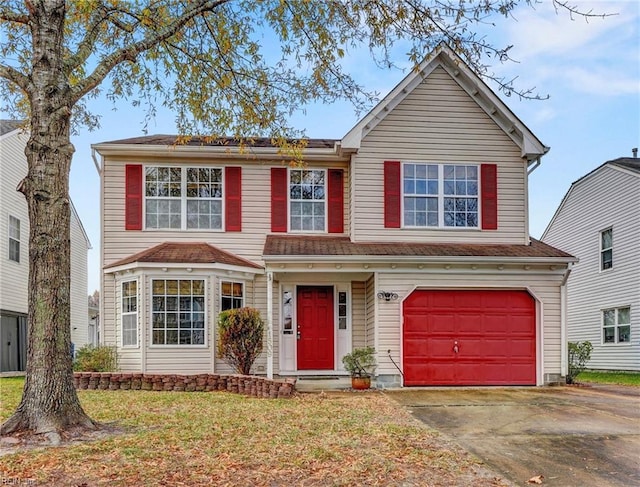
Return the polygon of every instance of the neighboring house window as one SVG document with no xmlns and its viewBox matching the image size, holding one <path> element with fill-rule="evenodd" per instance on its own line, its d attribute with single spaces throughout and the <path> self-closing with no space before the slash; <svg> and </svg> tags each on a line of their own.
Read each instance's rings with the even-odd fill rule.
<svg viewBox="0 0 640 487">
<path fill-rule="evenodd" d="M 224 281 L 221 284 L 221 311 L 243 307 L 243 283 Z"/>
<path fill-rule="evenodd" d="M 613 249 L 613 239 L 612 228 L 600 232 L 600 239 L 601 247 L 600 254 L 601 270 L 611 269 L 613 265 L 613 257 L 612 253 Z"/>
<path fill-rule="evenodd" d="M 479 224 L 479 202 L 478 165 L 472 165 L 428 164 L 407 163 L 403 164 L 403 183 L 404 227 L 464 227 L 477 228 Z"/>
<path fill-rule="evenodd" d="M 145 167 L 145 215 L 146 229 L 222 229 L 222 188 L 223 182 L 222 169 L 214 168 L 149 167 Z"/>
<path fill-rule="evenodd" d="M 605 344 L 610 343 L 626 343 L 630 342 L 630 307 L 622 307 L 603 310 L 603 340 Z"/>
<path fill-rule="evenodd" d="M 137 280 L 124 282 L 122 284 L 122 346 L 137 346 L 138 342 L 138 313 Z"/>
<path fill-rule="evenodd" d="M 20 262 L 20 220 L 10 215 L 9 218 L 9 259 L 16 262 Z"/>
<path fill-rule="evenodd" d="M 155 279 L 152 282 L 152 345 L 205 345 L 205 280 Z"/>
<path fill-rule="evenodd" d="M 290 230 L 295 231 L 312 231 L 325 232 L 325 227 L 326 201 L 325 192 L 325 178 L 326 172 L 323 170 L 295 170 L 291 169 L 289 175 Z"/>
</svg>

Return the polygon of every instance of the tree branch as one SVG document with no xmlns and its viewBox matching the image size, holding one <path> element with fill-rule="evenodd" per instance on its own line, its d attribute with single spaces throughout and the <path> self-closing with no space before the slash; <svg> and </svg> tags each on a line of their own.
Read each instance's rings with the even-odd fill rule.
<svg viewBox="0 0 640 487">
<path fill-rule="evenodd" d="M 11 82 L 17 85 L 22 91 L 27 92 L 29 89 L 30 83 L 30 79 L 26 76 L 14 68 L 10 66 L 0 63 L 0 77 L 6 79 Z"/>
<path fill-rule="evenodd" d="M 0 7 L 0 20 L 17 23 L 28 25 L 29 19 L 28 15 L 17 13 L 9 8 L 2 6 L 4 7 Z"/>
<path fill-rule="evenodd" d="M 198 2 L 191 2 L 184 12 L 162 28 L 148 35 L 141 40 L 118 50 L 103 59 L 91 74 L 73 88 L 72 97 L 73 103 L 77 102 L 82 97 L 101 83 L 114 67 L 125 61 L 134 62 L 137 56 L 173 36 L 191 20 L 200 15 L 214 10 L 221 5 L 232 0 L 202 0 Z"/>
</svg>

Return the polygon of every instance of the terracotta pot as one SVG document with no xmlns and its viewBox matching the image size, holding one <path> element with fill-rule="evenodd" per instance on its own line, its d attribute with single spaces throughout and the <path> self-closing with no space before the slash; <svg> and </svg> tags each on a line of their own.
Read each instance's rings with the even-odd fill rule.
<svg viewBox="0 0 640 487">
<path fill-rule="evenodd" d="M 352 384 L 352 388 L 356 390 L 360 390 L 369 389 L 371 385 L 371 378 L 369 377 L 353 377 L 351 378 Z"/>
</svg>

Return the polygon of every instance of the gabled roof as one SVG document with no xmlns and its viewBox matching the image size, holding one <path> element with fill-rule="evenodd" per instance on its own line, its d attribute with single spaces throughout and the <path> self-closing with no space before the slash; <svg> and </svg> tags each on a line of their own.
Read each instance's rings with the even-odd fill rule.
<svg viewBox="0 0 640 487">
<path fill-rule="evenodd" d="M 262 267 L 252 262 L 220 249 L 204 242 L 184 243 L 165 242 L 120 260 L 105 266 L 106 269 L 122 266 L 133 263 L 189 264 L 219 264 L 256 269 L 262 269 Z"/>
<path fill-rule="evenodd" d="M 621 157 L 608 161 L 607 161 L 573 182 L 561 201 L 553 216 L 548 224 L 541 237 L 542 240 L 544 240 L 549 230 L 565 204 L 569 196 L 575 188 L 587 180 L 601 172 L 606 167 L 611 168 L 615 170 L 622 171 L 636 177 L 640 177 L 640 158 L 635 158 Z"/>
<path fill-rule="evenodd" d="M 514 142 L 521 150 L 521 155 L 529 161 L 537 160 L 549 150 L 479 77 L 469 67 L 456 53 L 442 42 L 430 55 L 395 87 L 390 93 L 363 118 L 342 138 L 341 145 L 344 150 L 358 149 L 363 138 L 372 130 L 425 79 L 439 66 L 443 67 L 452 77 L 476 102 L 487 114 Z"/>
<path fill-rule="evenodd" d="M 24 122 L 19 120 L 0 120 L 0 136 L 2 136 L 19 129 L 23 126 Z"/>
<path fill-rule="evenodd" d="M 436 258 L 512 258 L 525 260 L 530 259 L 537 260 L 541 259 L 560 260 L 566 262 L 575 260 L 574 256 L 532 238 L 530 245 L 505 244 L 501 245 L 471 244 L 413 243 L 401 242 L 388 242 L 376 243 L 352 242 L 348 237 L 302 236 L 292 236 L 268 235 L 266 241 L 263 253 L 265 261 L 276 260 L 280 257 L 307 257 L 311 258 L 336 257 L 365 257 L 370 260 L 382 260 L 378 258 L 410 258 L 423 259 Z"/>
</svg>

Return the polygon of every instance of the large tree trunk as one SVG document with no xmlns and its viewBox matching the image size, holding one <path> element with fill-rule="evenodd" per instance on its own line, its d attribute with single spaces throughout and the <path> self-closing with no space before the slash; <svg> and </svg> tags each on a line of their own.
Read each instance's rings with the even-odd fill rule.
<svg viewBox="0 0 640 487">
<path fill-rule="evenodd" d="M 15 413 L 0 427 L 0 435 L 19 431 L 53 434 L 52 439 L 65 430 L 74 427 L 95 428 L 95 424 L 84 412 L 79 402 L 73 381 L 70 316 L 70 221 L 69 176 L 73 147 L 70 141 L 71 99 L 67 76 L 64 72 L 62 60 L 63 50 L 62 45 L 65 8 L 63 0 L 41 2 L 34 14 L 31 26 L 34 46 L 32 88 L 28 94 L 31 106 L 31 133 L 25 152 L 28 162 L 28 173 L 18 189 L 25 195 L 28 204 L 30 224 L 29 254 L 28 340 L 26 377 L 22 400 Z"/>
</svg>

